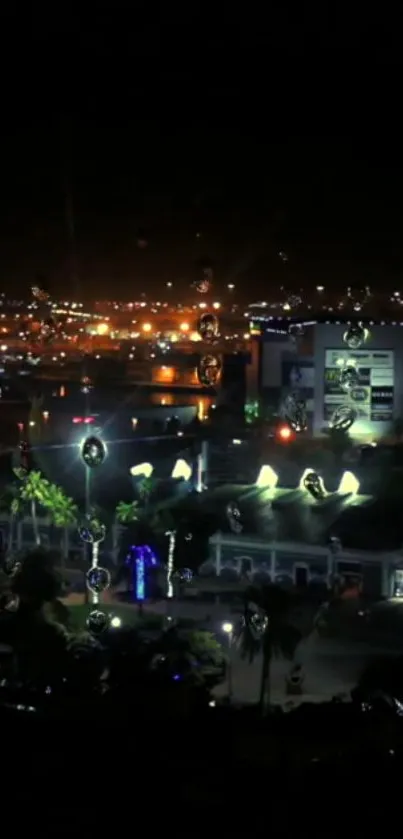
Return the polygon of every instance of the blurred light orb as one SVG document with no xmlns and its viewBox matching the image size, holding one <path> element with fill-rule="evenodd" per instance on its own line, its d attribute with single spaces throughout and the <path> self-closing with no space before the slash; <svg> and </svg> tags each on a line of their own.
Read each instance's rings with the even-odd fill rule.
<svg viewBox="0 0 403 839">
<path fill-rule="evenodd" d="M 207 293 L 210 289 L 212 284 L 210 280 L 205 278 L 194 283 L 194 287 L 199 293 L 203 294 Z"/>
<path fill-rule="evenodd" d="M 86 623 L 88 630 L 93 634 L 100 634 L 108 628 L 110 623 L 108 614 L 105 613 L 100 610 L 92 610 L 88 616 Z"/>
<path fill-rule="evenodd" d="M 83 394 L 87 394 L 92 390 L 93 386 L 92 380 L 87 376 L 86 375 L 81 378 L 80 383 L 80 389 Z"/>
<path fill-rule="evenodd" d="M 198 276 L 193 285 L 197 292 L 203 294 L 209 292 L 212 286 L 214 274 L 213 267 L 210 259 L 204 257 L 196 261 L 196 269 Z"/>
<path fill-rule="evenodd" d="M 291 309 L 296 308 L 302 303 L 302 297 L 299 295 L 295 294 L 291 294 L 288 298 L 288 303 Z"/>
<path fill-rule="evenodd" d="M 86 575 L 86 581 L 87 587 L 92 593 L 101 594 L 109 588 L 111 580 L 110 574 L 108 570 L 102 567 L 96 566 L 92 566 L 88 571 Z"/>
<path fill-rule="evenodd" d="M 348 302 L 352 304 L 354 312 L 360 312 L 365 304 L 366 304 L 371 294 L 369 286 L 367 286 L 360 288 L 349 286 L 347 289 L 347 294 Z"/>
<path fill-rule="evenodd" d="M 81 540 L 88 544 L 98 544 L 103 541 L 104 541 L 106 533 L 106 526 L 93 514 L 88 514 L 84 519 L 80 526 L 78 531 Z"/>
<path fill-rule="evenodd" d="M 308 426 L 308 421 L 305 406 L 297 405 L 295 412 L 293 416 L 289 418 L 289 422 L 292 429 L 297 433 L 301 433 L 307 430 Z"/>
<path fill-rule="evenodd" d="M 243 530 L 242 514 L 236 502 L 229 502 L 226 507 L 226 515 L 229 526 L 232 532 L 236 534 L 240 534 Z"/>
<path fill-rule="evenodd" d="M 286 301 L 283 304 L 283 310 L 288 311 L 298 308 L 302 302 L 302 289 L 295 293 L 293 290 L 287 289 L 284 285 L 280 289 Z"/>
<path fill-rule="evenodd" d="M 308 425 L 306 406 L 305 400 L 299 397 L 298 394 L 291 394 L 286 397 L 282 407 L 282 413 L 284 418 L 293 431 L 300 433 L 307 429 Z"/>
<path fill-rule="evenodd" d="M 359 386 L 360 382 L 358 370 L 352 366 L 346 366 L 340 370 L 339 377 L 339 382 L 340 386 L 345 392 L 349 392 L 353 389 Z"/>
<path fill-rule="evenodd" d="M 209 387 L 217 385 L 220 379 L 222 366 L 219 357 L 211 354 L 201 357 L 197 370 L 198 379 L 201 385 Z"/>
<path fill-rule="evenodd" d="M 50 294 L 45 287 L 43 283 L 39 281 L 31 287 L 31 293 L 35 300 L 42 303 L 48 301 L 50 297 Z"/>
<path fill-rule="evenodd" d="M 40 326 L 39 332 L 40 336 L 45 343 L 51 341 L 56 336 L 57 330 L 57 323 L 53 317 L 47 317 L 42 320 Z"/>
<path fill-rule="evenodd" d="M 197 331 L 204 340 L 210 340 L 217 336 L 219 327 L 219 322 L 217 316 L 210 313 L 202 314 L 198 321 Z"/>
<path fill-rule="evenodd" d="M 330 427 L 336 430 L 346 431 L 349 430 L 357 419 L 357 412 L 349 405 L 340 405 L 333 413 L 329 423 Z"/>
<path fill-rule="evenodd" d="M 91 469 L 100 466 L 105 460 L 107 453 L 106 447 L 102 440 L 92 435 L 91 437 L 87 438 L 82 445 L 81 454 L 82 459 L 87 467 Z"/>
<path fill-rule="evenodd" d="M 289 336 L 293 338 L 297 338 L 302 337 L 305 333 L 305 328 L 303 324 L 299 323 L 291 323 L 288 328 L 288 332 Z"/>
<path fill-rule="evenodd" d="M 326 489 L 325 491 L 323 480 L 316 472 L 312 471 L 307 474 L 304 478 L 303 483 L 304 487 L 315 500 L 321 500 L 326 497 Z"/>
<path fill-rule="evenodd" d="M 343 340 L 346 345 L 351 349 L 359 349 L 366 340 L 368 336 L 367 330 L 360 324 L 354 324 L 350 325 L 343 335 Z"/>
<path fill-rule="evenodd" d="M 113 628 L 120 628 L 122 625 L 122 621 L 120 617 L 118 616 L 113 616 L 110 621 L 110 626 Z"/>
<path fill-rule="evenodd" d="M 256 639 L 263 635 L 268 626 L 268 618 L 266 615 L 258 613 L 252 613 L 249 618 L 249 625 L 252 632 Z"/>
</svg>

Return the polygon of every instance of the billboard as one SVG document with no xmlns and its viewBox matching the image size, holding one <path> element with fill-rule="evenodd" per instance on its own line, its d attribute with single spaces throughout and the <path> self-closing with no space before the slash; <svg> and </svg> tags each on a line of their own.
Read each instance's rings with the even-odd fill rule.
<svg viewBox="0 0 403 839">
<path fill-rule="evenodd" d="M 325 354 L 324 387 L 324 420 L 329 421 L 335 409 L 342 405 L 348 405 L 354 408 L 357 414 L 357 424 L 367 425 L 369 423 L 389 423 L 393 419 L 394 397 L 394 352 L 390 350 L 354 350 L 326 349 Z M 347 393 L 340 388 L 339 379 L 340 370 L 348 361 L 353 362 L 359 376 L 357 386 Z"/>
</svg>

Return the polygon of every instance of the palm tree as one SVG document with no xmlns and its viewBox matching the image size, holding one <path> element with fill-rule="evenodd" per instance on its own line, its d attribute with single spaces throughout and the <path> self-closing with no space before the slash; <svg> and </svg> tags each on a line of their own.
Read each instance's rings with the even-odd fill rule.
<svg viewBox="0 0 403 839">
<path fill-rule="evenodd" d="M 141 529 L 151 536 L 169 536 L 166 574 L 166 591 L 168 599 L 172 599 L 174 595 L 173 581 L 177 528 L 171 510 L 166 506 L 150 507 L 149 503 L 151 495 L 155 486 L 155 481 L 151 484 L 152 479 L 145 478 L 145 491 L 140 493 L 144 502 L 140 505 L 136 501 L 129 503 L 119 502 L 116 509 L 116 518 L 121 524 L 128 525 L 137 522 Z"/>
<path fill-rule="evenodd" d="M 131 523 L 139 520 L 140 516 L 139 506 L 137 500 L 130 503 L 126 503 L 122 501 L 117 504 L 115 513 L 117 521 L 123 525 L 127 525 Z"/>
<path fill-rule="evenodd" d="M 141 509 L 137 501 L 135 501 L 128 503 L 121 501 L 116 505 L 115 516 L 118 523 L 126 527 L 141 520 L 143 511 Z M 125 565 L 122 565 L 119 570 L 116 579 L 118 583 L 121 579 L 123 572 L 127 582 L 127 591 L 129 591 L 130 585 L 130 581 L 126 574 L 127 569 Z"/>
<path fill-rule="evenodd" d="M 61 488 L 55 485 L 51 485 L 47 505 L 54 525 L 59 528 L 63 528 L 62 551 L 62 558 L 64 563 L 67 558 L 68 554 L 68 538 L 69 528 L 77 524 L 78 514 L 78 508 L 73 499 L 66 495 Z"/>
<path fill-rule="evenodd" d="M 45 507 L 49 506 L 51 485 L 42 475 L 42 472 L 34 470 L 26 474 L 24 470 L 16 469 L 15 473 L 22 482 L 19 494 L 22 501 L 30 504 L 31 515 L 36 545 L 40 546 L 41 540 L 38 526 L 37 513 L 37 507 L 38 503 Z"/>
<path fill-rule="evenodd" d="M 20 486 L 14 483 L 7 486 L 0 500 L 1 507 L 9 512 L 9 532 L 7 546 L 7 552 L 8 556 L 12 552 L 14 541 L 14 526 L 19 513 L 21 511 L 22 503 L 20 497 Z"/>
<path fill-rule="evenodd" d="M 254 661 L 256 654 L 262 652 L 262 665 L 259 694 L 259 707 L 262 715 L 270 701 L 270 687 L 271 665 L 274 658 L 281 657 L 292 660 L 297 646 L 302 636 L 298 629 L 290 623 L 291 601 L 291 595 L 276 585 L 270 584 L 260 588 L 250 587 L 245 591 L 244 600 L 244 614 L 240 626 L 236 632 L 235 636 L 239 644 L 241 655 L 248 658 L 250 663 Z"/>
<path fill-rule="evenodd" d="M 137 489 L 140 500 L 143 507 L 147 509 L 149 505 L 151 497 L 155 491 L 157 485 L 157 481 L 151 476 L 147 477 L 143 477 L 139 483 Z"/>
</svg>

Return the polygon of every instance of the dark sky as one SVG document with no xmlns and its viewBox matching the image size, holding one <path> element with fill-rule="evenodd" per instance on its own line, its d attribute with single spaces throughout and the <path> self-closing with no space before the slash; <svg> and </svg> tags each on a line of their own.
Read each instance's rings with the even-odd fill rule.
<svg viewBox="0 0 403 839">
<path fill-rule="evenodd" d="M 66 181 L 74 198 L 79 294 L 135 297 L 141 290 L 158 291 L 170 279 L 186 290 L 197 275 L 197 260 L 202 257 L 213 261 L 217 290 L 234 281 L 246 299 L 266 295 L 281 283 L 291 286 L 369 284 L 373 287 L 403 286 L 402 138 L 400 127 L 400 58 L 397 23 L 389 19 L 326 18 L 318 5 L 299 19 L 283 10 L 269 13 L 262 3 L 221 14 L 214 5 L 94 4 L 87 15 L 68 2 L 52 11 L 51 4 L 1 11 L 0 30 L 2 81 L 0 232 L 0 285 L 6 290 L 26 290 L 37 273 L 46 274 L 55 293 L 71 288 L 72 264 L 65 210 Z M 147 237 L 147 248 L 138 248 L 139 231 Z M 290 256 L 285 267 L 277 255 L 280 249 Z"/>
</svg>

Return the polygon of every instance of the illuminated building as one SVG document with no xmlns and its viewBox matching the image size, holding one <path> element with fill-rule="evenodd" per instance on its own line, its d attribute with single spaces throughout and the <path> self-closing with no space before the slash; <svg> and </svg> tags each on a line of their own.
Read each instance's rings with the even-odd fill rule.
<svg viewBox="0 0 403 839">
<path fill-rule="evenodd" d="M 252 361 L 248 371 L 248 399 L 259 398 L 265 413 L 280 413 L 286 397 L 292 393 L 305 402 L 308 421 L 308 433 L 319 437 L 329 429 L 333 413 L 341 406 L 351 406 L 357 416 L 349 431 L 351 438 L 366 443 L 386 437 L 392 433 L 394 420 L 403 416 L 403 330 L 399 324 L 368 324 L 369 333 L 365 344 L 354 350 L 345 344 L 346 322 L 326 322 L 306 325 L 300 338 L 288 334 L 290 320 L 261 318 L 254 321 L 250 343 Z M 340 369 L 346 365 L 355 365 L 358 372 L 357 385 L 346 392 L 340 385 Z"/>
</svg>

